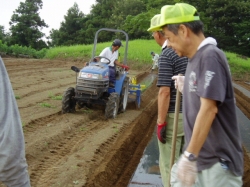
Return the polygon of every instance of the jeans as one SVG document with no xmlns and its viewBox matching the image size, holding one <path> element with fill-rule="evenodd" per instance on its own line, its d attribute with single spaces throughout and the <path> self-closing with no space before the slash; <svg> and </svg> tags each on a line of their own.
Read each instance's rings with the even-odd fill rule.
<svg viewBox="0 0 250 187">
<path fill-rule="evenodd" d="M 115 73 L 115 67 L 113 66 L 109 66 L 109 82 L 115 84 L 116 80 Z"/>
</svg>

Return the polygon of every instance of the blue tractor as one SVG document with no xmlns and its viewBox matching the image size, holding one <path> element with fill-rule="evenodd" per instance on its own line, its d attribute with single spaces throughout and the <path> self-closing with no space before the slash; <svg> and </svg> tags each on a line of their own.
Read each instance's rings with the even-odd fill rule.
<svg viewBox="0 0 250 187">
<path fill-rule="evenodd" d="M 109 69 L 108 65 L 110 62 L 110 60 L 104 57 L 100 56 L 95 56 L 97 40 L 99 32 L 103 31 L 119 32 L 123 33 L 126 37 L 126 42 L 124 59 L 123 64 L 126 65 L 128 44 L 128 37 L 127 33 L 121 30 L 118 30 L 106 28 L 102 28 L 97 31 L 95 35 L 94 46 L 91 60 L 88 65 L 80 69 L 74 66 L 71 67 L 72 70 L 76 72 L 76 84 L 75 88 L 70 87 L 64 92 L 62 100 L 62 113 L 71 113 L 75 112 L 76 105 L 81 106 L 87 106 L 91 104 L 104 105 L 105 107 L 105 115 L 106 119 L 111 118 L 115 118 L 118 113 L 125 112 L 127 105 L 129 90 L 129 78 L 124 68 L 117 67 L 116 72 L 116 82 L 115 87 L 109 87 Z M 95 58 L 104 58 L 108 61 L 107 63 L 99 62 L 94 61 Z"/>
</svg>

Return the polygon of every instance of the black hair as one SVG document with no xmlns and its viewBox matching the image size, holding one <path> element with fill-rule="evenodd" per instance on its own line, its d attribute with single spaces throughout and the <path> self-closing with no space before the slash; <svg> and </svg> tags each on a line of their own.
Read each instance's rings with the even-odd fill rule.
<svg viewBox="0 0 250 187">
<path fill-rule="evenodd" d="M 174 24 L 165 25 L 162 27 L 167 27 L 168 30 L 172 32 L 176 35 L 178 34 L 178 30 L 180 25 L 182 24 L 189 28 L 194 34 L 198 35 L 199 33 L 203 33 L 204 35 L 204 25 L 202 21 L 198 20 L 194 21 L 184 23 Z M 199 16 L 197 12 L 195 12 L 194 16 Z"/>
</svg>

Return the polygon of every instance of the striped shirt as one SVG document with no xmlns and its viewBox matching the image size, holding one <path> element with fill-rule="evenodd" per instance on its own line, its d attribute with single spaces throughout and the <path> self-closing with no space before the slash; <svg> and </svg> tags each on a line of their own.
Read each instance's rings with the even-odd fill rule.
<svg viewBox="0 0 250 187">
<path fill-rule="evenodd" d="M 170 103 L 168 111 L 170 113 L 174 113 L 175 111 L 176 89 L 174 84 L 174 80 L 172 80 L 172 76 L 176 75 L 181 74 L 185 75 L 186 68 L 188 60 L 186 57 L 180 57 L 170 48 L 164 47 L 158 61 L 158 77 L 157 86 L 159 87 L 163 86 L 170 87 Z M 181 113 L 182 111 L 182 100 L 181 98 L 180 111 Z"/>
</svg>

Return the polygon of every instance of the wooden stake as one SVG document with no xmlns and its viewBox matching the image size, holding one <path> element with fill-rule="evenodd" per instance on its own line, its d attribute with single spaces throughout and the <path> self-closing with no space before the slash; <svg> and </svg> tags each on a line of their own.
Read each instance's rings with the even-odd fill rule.
<svg viewBox="0 0 250 187">
<path fill-rule="evenodd" d="M 173 133 L 172 142 L 171 155 L 170 159 L 169 178 L 169 183 L 171 187 L 170 181 L 171 179 L 171 169 L 174 163 L 175 158 L 176 142 L 177 133 L 178 125 L 179 114 L 180 108 L 180 104 L 181 94 L 179 90 L 177 89 L 176 99 L 175 108 L 174 124 Z"/>
</svg>

